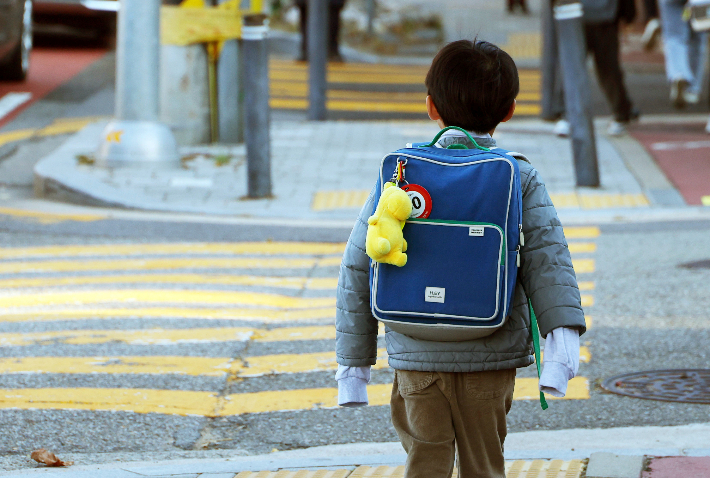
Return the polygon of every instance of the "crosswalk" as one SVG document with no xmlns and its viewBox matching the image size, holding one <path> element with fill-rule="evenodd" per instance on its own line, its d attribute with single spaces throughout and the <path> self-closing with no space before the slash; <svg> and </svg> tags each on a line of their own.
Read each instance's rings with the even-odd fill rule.
<svg viewBox="0 0 710 478">
<path fill-rule="evenodd" d="M 337 368 L 334 350 L 335 287 L 344 244 L 268 242 L 260 243 L 183 243 L 78 245 L 0 248 L 0 408 L 111 411 L 220 417 L 291 410 L 308 410 L 338 406 L 336 381 L 329 387 L 308 387 L 308 379 L 277 390 L 259 390 L 257 386 L 243 392 L 229 386 L 235 383 L 250 383 L 262 377 L 332 375 Z M 593 272 L 596 228 L 567 228 L 579 275 Z M 537 379 L 521 377 L 516 380 L 515 400 L 537 400 Z M 371 407 L 389 404 L 391 382 L 368 385 Z M 572 379 L 566 400 L 589 399 L 587 378 Z M 19 375 L 48 378 L 24 389 L 8 378 Z M 212 379 L 211 386 L 189 391 L 180 385 L 195 378 Z M 593 305 L 593 283 L 582 280 L 584 306 Z M 77 376 L 76 386 L 55 386 L 51 377 Z M 386 349 L 379 349 L 376 370 L 388 370 Z M 159 377 L 169 387 L 145 388 L 151 377 Z M 588 348 L 582 348 L 582 362 L 592 359 Z M 118 387 L 101 382 L 106 377 L 114 377 Z"/>
<path fill-rule="evenodd" d="M 426 119 L 426 112 L 424 102 L 426 91 L 423 83 L 429 66 L 352 63 L 332 63 L 328 65 L 327 76 L 328 85 L 326 106 L 332 118 L 349 118 L 356 114 L 357 118 L 385 119 L 389 118 L 418 119 Z M 306 110 L 308 106 L 308 63 L 279 59 L 272 59 L 269 66 L 271 107 L 276 110 Z M 516 109 L 516 116 L 537 116 L 540 112 L 540 74 L 539 70 L 521 69 L 519 73 L 521 89 Z"/>
</svg>

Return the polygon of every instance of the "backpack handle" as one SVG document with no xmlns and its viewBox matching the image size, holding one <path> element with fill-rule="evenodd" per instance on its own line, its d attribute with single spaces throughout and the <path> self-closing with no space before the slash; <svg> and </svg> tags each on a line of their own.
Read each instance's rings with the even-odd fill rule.
<svg viewBox="0 0 710 478">
<path fill-rule="evenodd" d="M 464 129 L 460 127 L 454 126 L 448 126 L 441 130 L 434 138 L 430 143 L 423 145 L 417 147 L 430 147 L 434 146 L 444 133 L 449 130 L 454 129 L 463 132 L 474 145 L 476 149 L 479 149 L 485 151 L 490 151 L 490 149 L 479 145 L 475 140 L 469 133 L 469 132 Z"/>
</svg>

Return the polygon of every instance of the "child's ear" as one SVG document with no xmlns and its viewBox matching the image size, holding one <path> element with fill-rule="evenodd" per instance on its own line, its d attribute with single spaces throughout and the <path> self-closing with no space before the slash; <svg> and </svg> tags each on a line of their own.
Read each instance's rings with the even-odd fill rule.
<svg viewBox="0 0 710 478">
<path fill-rule="evenodd" d="M 441 117 L 438 112 L 437 109 L 432 100 L 431 95 L 427 95 L 426 100 L 426 106 L 428 115 L 431 120 L 436 121 L 437 121 L 441 119 Z"/>
<path fill-rule="evenodd" d="M 500 121 L 502 122 L 506 122 L 510 120 L 513 117 L 516 106 L 516 100 L 514 100 L 510 107 L 509 111 L 508 112 L 505 117 Z"/>
</svg>

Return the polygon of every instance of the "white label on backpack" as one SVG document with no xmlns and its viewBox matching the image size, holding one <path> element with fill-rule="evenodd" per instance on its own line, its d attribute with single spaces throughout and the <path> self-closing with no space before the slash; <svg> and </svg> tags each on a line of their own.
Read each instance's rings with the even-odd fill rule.
<svg viewBox="0 0 710 478">
<path fill-rule="evenodd" d="M 485 228 L 482 226 L 470 226 L 469 229 L 469 236 L 483 237 L 484 236 Z"/>
<path fill-rule="evenodd" d="M 429 287 L 425 287 L 425 302 L 435 302 L 444 303 L 445 299 L 445 288 Z"/>
</svg>

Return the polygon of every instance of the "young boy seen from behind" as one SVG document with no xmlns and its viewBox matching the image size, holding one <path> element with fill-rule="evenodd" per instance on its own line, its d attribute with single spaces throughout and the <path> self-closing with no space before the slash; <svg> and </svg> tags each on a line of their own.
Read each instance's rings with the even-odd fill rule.
<svg viewBox="0 0 710 478">
<path fill-rule="evenodd" d="M 525 239 L 520 249 L 520 265 L 508 315 L 502 327 L 490 335 L 475 340 L 457 341 L 423 340 L 386 328 L 386 339 L 389 364 L 395 371 L 391 400 L 392 422 L 407 453 L 405 477 L 447 478 L 451 476 L 458 451 L 459 478 L 483 477 L 505 478 L 503 444 L 507 432 L 506 417 L 512 405 L 516 368 L 530 366 L 534 361 L 528 298 L 536 313 L 541 335 L 546 338 L 546 351 L 540 383 L 541 390 L 556 396 L 564 396 L 568 382 L 577 372 L 579 357 L 579 336 L 586 328 L 575 275 L 560 221 L 539 174 L 523 156 L 515 157 L 519 166 L 522 194 L 522 231 Z M 509 55 L 490 42 L 461 40 L 447 45 L 435 57 L 426 78 L 428 93 L 426 103 L 429 116 L 441 127 L 456 126 L 468 131 L 478 144 L 495 151 L 496 143 L 491 137 L 499 123 L 507 121 L 513 116 L 519 85 L 517 68 Z M 370 366 L 376 363 L 378 323 L 371 311 L 369 278 L 370 262 L 365 245 L 368 219 L 374 208 L 374 188 L 353 229 L 343 257 L 337 294 L 336 332 L 337 372 L 340 405 L 353 406 L 367 404 L 366 385 L 370 378 Z M 464 132 L 449 129 L 438 140 L 436 147 L 476 147 Z"/>
</svg>

